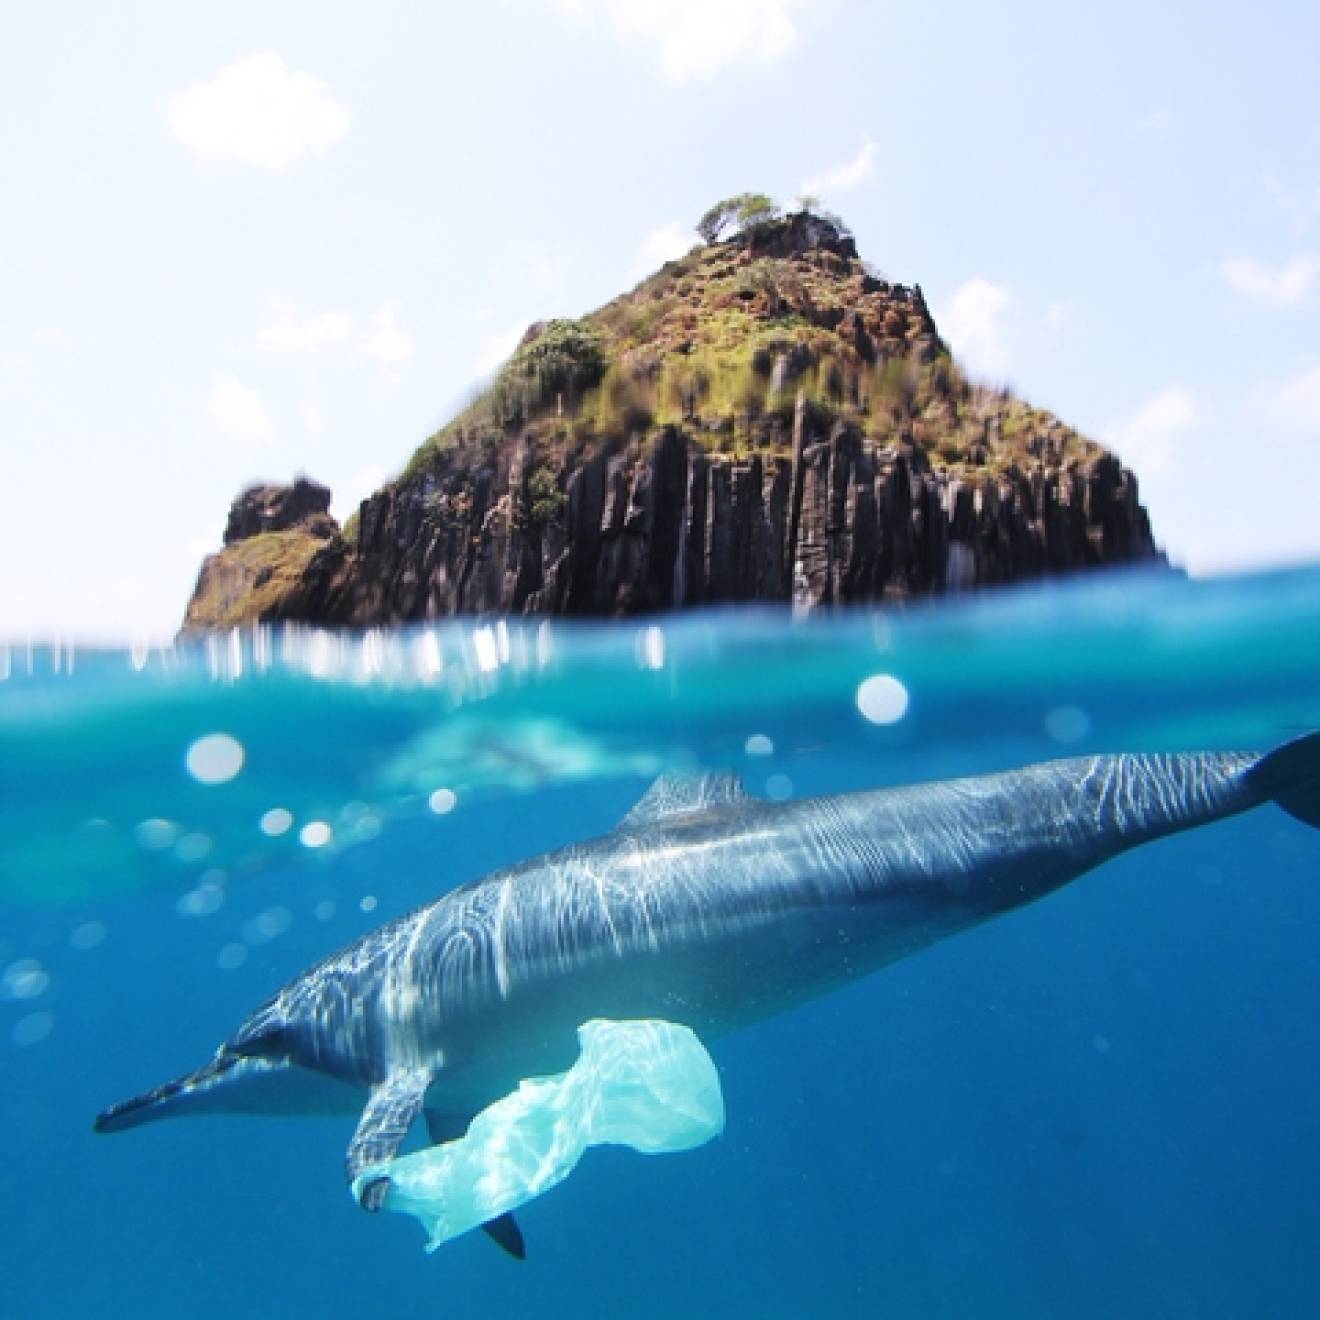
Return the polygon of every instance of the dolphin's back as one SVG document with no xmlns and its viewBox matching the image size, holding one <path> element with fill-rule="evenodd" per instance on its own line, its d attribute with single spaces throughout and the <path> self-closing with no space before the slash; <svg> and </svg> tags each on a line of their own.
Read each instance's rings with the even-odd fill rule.
<svg viewBox="0 0 1320 1320">
<path fill-rule="evenodd" d="M 1208 754 L 1199 756 L 1102 756 L 1055 762 L 1008 773 L 778 804 L 745 799 L 704 811 L 627 821 L 613 833 L 496 874 L 452 893 L 421 913 L 393 974 L 415 1004 L 444 1044 L 451 1072 L 469 1055 L 490 1058 L 492 1036 L 509 1037 L 508 1020 L 520 1017 L 539 1033 L 550 1018 L 574 1028 L 585 1016 L 668 1015 L 714 1034 L 770 1014 L 1048 892 L 1125 848 L 1256 803 L 1241 779 L 1253 756 Z"/>
<path fill-rule="evenodd" d="M 887 905 L 908 914 L 913 904 L 943 907 L 954 927 L 1032 899 L 1134 845 L 1256 805 L 1260 798 L 1242 776 L 1258 759 L 1244 754 L 1101 756 L 1057 761 L 1006 773 L 776 804 L 749 799 L 698 814 L 630 824 L 596 840 L 563 849 L 452 892 L 420 915 L 406 978 L 429 976 L 441 1004 L 506 999 L 526 985 L 578 975 L 590 963 L 652 958 L 747 937 L 761 926 L 809 922 L 815 916 Z"/>
</svg>

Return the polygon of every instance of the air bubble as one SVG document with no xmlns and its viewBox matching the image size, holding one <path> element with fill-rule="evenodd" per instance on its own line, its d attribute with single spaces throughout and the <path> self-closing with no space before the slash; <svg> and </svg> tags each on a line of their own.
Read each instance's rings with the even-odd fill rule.
<svg viewBox="0 0 1320 1320">
<path fill-rule="evenodd" d="M 299 833 L 299 839 L 303 846 L 313 849 L 322 847 L 329 842 L 332 836 L 332 829 L 328 822 L 317 820 L 313 820 L 304 825 Z"/>
<path fill-rule="evenodd" d="M 79 951 L 88 951 L 97 947 L 104 942 L 108 934 L 108 929 L 104 922 L 94 920 L 89 920 L 76 927 L 70 934 L 69 941 L 72 948 Z"/>
<path fill-rule="evenodd" d="M 909 701 L 908 689 L 896 678 L 886 673 L 869 677 L 860 684 L 856 696 L 856 703 L 861 714 L 870 722 L 883 725 L 897 723 L 906 713 Z"/>
<path fill-rule="evenodd" d="M 285 834 L 292 826 L 294 819 L 292 812 L 282 807 L 276 807 L 265 812 L 260 819 L 259 826 L 262 832 L 270 837 L 275 837 Z"/>
<path fill-rule="evenodd" d="M 135 836 L 140 846 L 148 851 L 162 851 L 172 847 L 181 832 L 178 823 L 161 818 L 152 818 L 140 822 L 135 828 Z"/>
<path fill-rule="evenodd" d="M 244 940 L 251 945 L 258 945 L 274 939 L 288 930 L 292 923 L 292 914 L 288 908 L 281 905 L 276 905 L 262 911 L 246 923 L 243 929 Z"/>
<path fill-rule="evenodd" d="M 11 1038 L 14 1044 L 21 1047 L 31 1046 L 43 1040 L 51 1034 L 55 1024 L 54 1014 L 44 1011 L 38 1011 L 20 1018 L 14 1025 L 11 1032 Z"/>
<path fill-rule="evenodd" d="M 176 857 L 181 861 L 187 863 L 194 863 L 202 860 L 212 851 L 213 843 L 210 837 L 200 832 L 190 832 L 178 839 L 174 847 Z"/>
<path fill-rule="evenodd" d="M 228 782 L 237 776 L 243 767 L 245 754 L 242 744 L 227 733 L 214 733 L 202 737 L 193 742 L 187 750 L 185 761 L 188 771 L 198 782 L 209 785 L 216 785 Z"/>
<path fill-rule="evenodd" d="M 242 966 L 248 956 L 248 949 L 245 944 L 235 942 L 224 945 L 219 951 L 216 958 L 217 966 L 222 970 L 234 970 Z"/>
<path fill-rule="evenodd" d="M 0 993 L 6 998 L 16 1000 L 25 1000 L 38 997 L 46 991 L 50 984 L 50 976 L 34 958 L 24 958 L 11 963 L 6 969 L 0 981 Z"/>
<path fill-rule="evenodd" d="M 224 902 L 224 892 L 219 884 L 204 882 L 182 895 L 176 902 L 176 910 L 179 915 L 187 917 L 199 917 L 211 915 L 220 910 Z"/>
<path fill-rule="evenodd" d="M 1063 705 L 1049 709 L 1044 718 L 1044 727 L 1047 734 L 1053 741 L 1064 744 L 1081 742 L 1090 733 L 1092 721 L 1086 711 L 1074 705 Z"/>
</svg>

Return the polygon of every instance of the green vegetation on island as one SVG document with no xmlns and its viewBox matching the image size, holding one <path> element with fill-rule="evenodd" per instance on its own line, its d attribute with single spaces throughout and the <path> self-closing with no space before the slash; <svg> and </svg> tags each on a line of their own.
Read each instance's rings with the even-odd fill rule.
<svg viewBox="0 0 1320 1320">
<path fill-rule="evenodd" d="M 825 429 L 832 419 L 847 419 L 873 438 L 908 442 L 922 450 L 934 466 L 999 470 L 1036 461 L 1094 457 L 1100 451 L 1046 411 L 1031 408 L 1003 388 L 975 384 L 958 368 L 939 335 L 919 288 L 891 283 L 858 258 L 851 235 L 841 219 L 816 209 L 783 210 L 764 194 L 743 193 L 714 204 L 696 224 L 703 241 L 622 296 L 578 320 L 556 319 L 531 325 L 515 353 L 465 409 L 417 450 L 403 475 L 415 477 L 449 449 L 496 448 L 514 434 L 528 435 L 545 452 L 637 438 L 668 424 L 692 429 L 714 453 L 783 452 L 790 442 L 793 412 L 801 400 Z"/>
</svg>

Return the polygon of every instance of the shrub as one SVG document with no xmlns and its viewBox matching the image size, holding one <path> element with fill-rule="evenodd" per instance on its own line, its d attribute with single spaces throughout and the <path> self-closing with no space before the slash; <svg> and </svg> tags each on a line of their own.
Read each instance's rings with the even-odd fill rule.
<svg viewBox="0 0 1320 1320">
<path fill-rule="evenodd" d="M 597 384 L 605 372 L 607 360 L 596 333 L 581 322 L 558 318 L 548 323 L 544 331 L 516 355 L 507 370 L 511 373 L 536 380 L 543 391 L 578 393 Z"/>
<path fill-rule="evenodd" d="M 625 375 L 611 377 L 603 391 L 606 407 L 602 409 L 602 422 L 607 429 L 620 431 L 625 436 L 649 430 L 653 423 L 653 410 L 648 376 Z M 660 368 L 657 361 L 656 372 Z"/>
<path fill-rule="evenodd" d="M 782 213 L 778 205 L 767 195 L 758 193 L 743 193 L 722 200 L 710 207 L 697 223 L 696 229 L 705 242 L 714 243 L 725 237 L 735 235 L 776 220 Z"/>
<path fill-rule="evenodd" d="M 557 519 L 562 513 L 566 505 L 566 494 L 560 489 L 555 474 L 547 467 L 539 467 L 531 474 L 528 484 L 531 520 L 538 526 L 543 526 Z"/>
<path fill-rule="evenodd" d="M 535 408 L 565 394 L 571 402 L 599 383 L 609 363 L 597 335 L 582 322 L 559 318 L 549 322 L 538 336 L 519 350 L 497 377 L 490 394 L 492 411 L 500 424 L 506 425 L 527 417 Z"/>
</svg>

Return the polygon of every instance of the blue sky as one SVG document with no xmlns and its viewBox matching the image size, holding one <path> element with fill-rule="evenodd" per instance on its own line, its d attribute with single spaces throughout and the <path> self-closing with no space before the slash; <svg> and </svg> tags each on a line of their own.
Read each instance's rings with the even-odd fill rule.
<svg viewBox="0 0 1320 1320">
<path fill-rule="evenodd" d="M 488 0 L 483 5 L 231 3 L 219 7 L 145 3 L 26 6 L 0 50 L 3 274 L 0 307 L 0 634 L 128 640 L 172 635 L 203 552 L 218 544 L 229 502 L 244 481 L 306 471 L 333 486 L 339 514 L 397 469 L 538 317 L 589 311 L 695 240 L 690 227 L 710 202 L 736 191 L 817 192 L 853 226 L 862 253 L 893 279 L 921 283 L 955 352 L 978 377 L 1004 382 L 1120 452 L 1138 473 L 1158 536 L 1174 561 L 1205 574 L 1320 559 L 1320 93 L 1314 73 L 1320 13 L 1316 4 L 919 4 L 912 0 Z"/>
</svg>

